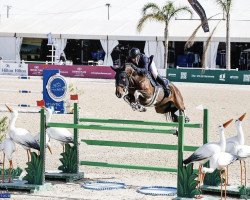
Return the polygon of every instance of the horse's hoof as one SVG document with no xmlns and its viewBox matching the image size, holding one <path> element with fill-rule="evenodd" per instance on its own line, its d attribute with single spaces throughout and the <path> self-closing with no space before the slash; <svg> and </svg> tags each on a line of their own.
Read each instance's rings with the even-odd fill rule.
<svg viewBox="0 0 250 200">
<path fill-rule="evenodd" d="M 186 123 L 190 122 L 190 118 L 186 116 L 185 119 L 185 123 Z"/>
<path fill-rule="evenodd" d="M 131 105 L 131 109 L 132 107 L 133 111 L 137 110 L 136 105 L 136 104 L 132 102 Z"/>
<path fill-rule="evenodd" d="M 177 129 L 175 133 L 172 134 L 178 137 L 178 131 Z"/>
<path fill-rule="evenodd" d="M 138 111 L 142 112 L 146 112 L 148 110 L 144 107 L 142 107 L 138 109 L 140 110 Z"/>
<path fill-rule="evenodd" d="M 178 117 L 172 117 L 172 122 L 178 122 Z"/>
</svg>

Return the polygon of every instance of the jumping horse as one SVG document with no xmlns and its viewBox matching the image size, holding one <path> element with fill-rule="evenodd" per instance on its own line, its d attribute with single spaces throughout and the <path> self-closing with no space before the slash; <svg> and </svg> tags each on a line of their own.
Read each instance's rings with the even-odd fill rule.
<svg viewBox="0 0 250 200">
<path fill-rule="evenodd" d="M 126 102 L 135 110 L 136 109 L 142 112 L 146 110 L 144 107 L 149 107 L 154 106 L 157 113 L 164 114 L 166 115 L 166 119 L 174 122 L 178 122 L 178 110 L 185 113 L 185 108 L 182 95 L 177 87 L 173 83 L 169 83 L 170 96 L 166 97 L 163 88 L 160 86 L 154 86 L 149 79 L 148 75 L 140 75 L 136 72 L 135 67 L 131 64 L 126 64 L 123 68 L 119 69 L 120 68 L 116 69 L 112 68 L 116 71 L 115 79 L 116 83 L 116 91 L 115 93 L 118 98 L 122 98 L 123 97 Z M 188 118 L 186 115 L 185 120 L 186 122 L 190 120 Z"/>
</svg>

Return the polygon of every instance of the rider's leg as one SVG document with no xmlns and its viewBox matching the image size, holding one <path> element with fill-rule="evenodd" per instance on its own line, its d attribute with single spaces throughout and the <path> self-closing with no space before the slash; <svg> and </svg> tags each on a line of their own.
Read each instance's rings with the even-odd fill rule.
<svg viewBox="0 0 250 200">
<path fill-rule="evenodd" d="M 162 87 L 166 93 L 167 97 L 168 96 L 170 95 L 170 92 L 167 86 L 165 81 L 163 79 L 158 73 L 157 69 L 154 62 L 152 62 L 150 66 L 150 69 L 152 74 L 155 79 Z"/>
<path fill-rule="evenodd" d="M 153 60 L 152 62 L 149 69 L 155 80 L 157 79 L 158 73 L 156 66 Z"/>
<path fill-rule="evenodd" d="M 168 90 L 166 83 L 163 78 L 159 75 L 158 75 L 156 79 L 157 82 L 162 86 L 164 90 Z"/>
</svg>

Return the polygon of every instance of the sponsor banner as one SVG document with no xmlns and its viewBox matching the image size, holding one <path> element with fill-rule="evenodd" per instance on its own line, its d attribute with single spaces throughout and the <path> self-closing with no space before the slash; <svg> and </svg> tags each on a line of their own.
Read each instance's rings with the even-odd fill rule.
<svg viewBox="0 0 250 200">
<path fill-rule="evenodd" d="M 56 69 L 60 70 L 60 74 L 66 77 L 86 78 L 93 78 L 110 79 L 114 79 L 115 75 L 115 72 L 108 66 L 91 66 L 71 65 L 55 65 L 35 64 L 29 64 L 28 67 L 28 72 L 29 76 L 42 76 L 43 72 L 43 69 Z"/>
<path fill-rule="evenodd" d="M 53 107 L 53 110 L 57 112 L 58 113 L 65 113 L 64 102 L 64 100 L 67 94 L 67 85 L 66 81 L 64 77 L 60 75 L 60 71 L 58 70 L 44 70 L 43 77 L 43 100 L 45 101 L 45 105 L 48 109 L 48 107 Z"/>
<path fill-rule="evenodd" d="M 229 84 L 235 84 L 250 85 L 250 71 L 236 71 L 216 70 L 209 70 L 203 71 L 199 69 L 168 69 L 167 72 L 167 76 L 170 81 L 179 82 L 189 82 L 208 83 Z"/>
<path fill-rule="evenodd" d="M 21 76 L 28 76 L 28 64 L 16 63 L 0 63 L 0 75 L 4 75 Z"/>
</svg>

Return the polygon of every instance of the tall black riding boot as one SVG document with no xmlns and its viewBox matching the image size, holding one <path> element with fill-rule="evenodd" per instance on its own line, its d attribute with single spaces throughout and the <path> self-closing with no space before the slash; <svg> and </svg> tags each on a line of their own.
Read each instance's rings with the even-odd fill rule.
<svg viewBox="0 0 250 200">
<path fill-rule="evenodd" d="M 170 91 L 167 86 L 166 83 L 162 77 L 158 75 L 156 79 L 157 82 L 161 85 L 164 90 L 167 97 L 170 95 Z"/>
</svg>

